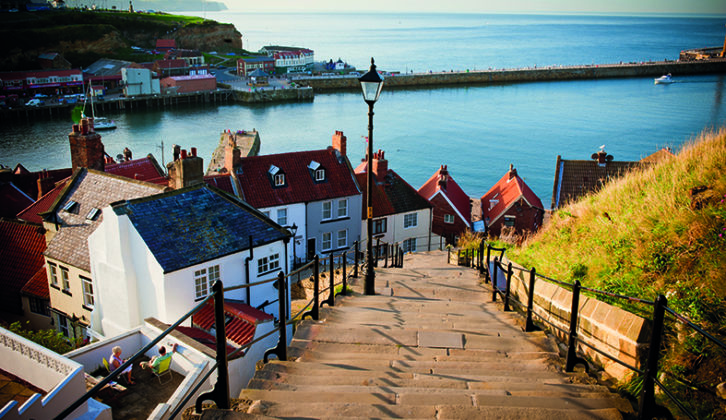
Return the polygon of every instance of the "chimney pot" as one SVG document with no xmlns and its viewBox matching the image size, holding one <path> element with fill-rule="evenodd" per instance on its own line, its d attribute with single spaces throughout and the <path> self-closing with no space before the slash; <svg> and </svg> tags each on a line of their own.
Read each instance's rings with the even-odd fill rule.
<svg viewBox="0 0 726 420">
<path fill-rule="evenodd" d="M 186 149 L 182 149 L 181 152 L 181 158 L 182 160 L 187 158 L 187 151 Z"/>
<path fill-rule="evenodd" d="M 196 147 L 192 147 L 191 150 L 191 155 L 194 157 L 198 156 L 197 155 L 197 149 Z"/>
</svg>

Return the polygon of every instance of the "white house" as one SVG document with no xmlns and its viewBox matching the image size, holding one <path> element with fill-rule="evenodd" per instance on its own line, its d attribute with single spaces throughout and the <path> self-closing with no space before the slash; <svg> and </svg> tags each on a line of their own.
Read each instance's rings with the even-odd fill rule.
<svg viewBox="0 0 726 420">
<path fill-rule="evenodd" d="M 133 96 L 160 94 L 160 80 L 157 78 L 153 78 L 151 70 L 144 68 L 122 68 L 121 71 L 124 95 L 128 97 Z"/>
<path fill-rule="evenodd" d="M 121 201 L 103 209 L 103 222 L 88 240 L 91 257 L 91 269 L 95 284 L 97 303 L 93 312 L 92 325 L 98 325 L 105 335 L 115 335 L 139 325 L 149 316 L 169 325 L 179 319 L 210 293 L 214 281 L 221 280 L 226 288 L 273 278 L 287 267 L 290 237 L 287 231 L 239 199 L 207 185 L 199 184 L 143 199 Z M 277 304 L 272 304 L 278 297 L 277 285 L 271 282 L 263 285 L 225 293 L 225 299 L 241 302 L 275 317 L 279 317 Z"/>
</svg>

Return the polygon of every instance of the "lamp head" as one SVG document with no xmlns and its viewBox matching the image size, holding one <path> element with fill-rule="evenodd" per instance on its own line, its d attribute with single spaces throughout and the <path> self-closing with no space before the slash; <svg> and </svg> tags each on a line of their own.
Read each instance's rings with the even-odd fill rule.
<svg viewBox="0 0 726 420">
<path fill-rule="evenodd" d="M 359 78 L 360 81 L 364 99 L 369 105 L 377 101 L 381 92 L 383 84 L 383 78 L 378 73 L 372 57 L 371 60 L 371 66 L 369 71 Z"/>
</svg>

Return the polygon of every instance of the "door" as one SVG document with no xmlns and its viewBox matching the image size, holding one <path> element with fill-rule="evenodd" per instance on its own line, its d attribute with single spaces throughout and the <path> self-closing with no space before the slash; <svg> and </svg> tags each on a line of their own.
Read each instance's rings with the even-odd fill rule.
<svg viewBox="0 0 726 420">
<path fill-rule="evenodd" d="M 313 259 L 316 253 L 316 239 L 314 238 L 308 238 L 307 243 L 307 260 L 310 261 Z"/>
</svg>

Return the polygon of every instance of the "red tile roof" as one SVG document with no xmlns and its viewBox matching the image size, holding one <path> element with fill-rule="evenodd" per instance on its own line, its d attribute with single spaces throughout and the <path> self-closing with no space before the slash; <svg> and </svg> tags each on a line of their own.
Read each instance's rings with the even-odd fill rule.
<svg viewBox="0 0 726 420">
<path fill-rule="evenodd" d="M 373 205 L 373 217 L 380 217 L 414 211 L 432 207 L 433 206 L 393 170 L 389 169 L 386 176 L 386 181 L 382 183 L 378 183 L 374 181 L 372 205 Z M 362 190 L 362 219 L 365 220 L 367 212 L 366 210 L 367 204 L 367 173 L 356 173 L 356 178 Z"/>
<path fill-rule="evenodd" d="M 109 164 L 105 165 L 104 172 L 121 176 L 132 179 L 152 182 L 157 179 L 165 177 L 165 173 L 156 160 L 152 155 L 145 156 L 147 157 L 126 161 L 119 163 Z"/>
<path fill-rule="evenodd" d="M 2 290 L 0 301 L 4 310 L 9 311 L 20 311 L 19 293 L 26 284 L 38 271 L 44 264 L 43 252 L 46 247 L 46 243 L 43 228 L 38 225 L 20 221 L 0 220 L 0 267 L 0 286 Z"/>
<path fill-rule="evenodd" d="M 174 329 L 178 331 L 211 349 L 216 351 L 216 336 L 198 328 L 192 327 L 188 327 L 180 326 Z M 227 345 L 227 354 L 229 354 L 236 350 L 233 346 Z"/>
<path fill-rule="evenodd" d="M 215 187 L 224 191 L 232 195 L 236 195 L 233 185 L 234 180 L 230 174 L 218 174 L 214 175 L 210 175 L 204 176 L 204 182 L 209 185 Z"/>
<path fill-rule="evenodd" d="M 17 218 L 23 220 L 33 223 L 42 224 L 43 221 L 39 214 L 43 213 L 49 210 L 51 206 L 56 200 L 70 178 L 61 181 L 51 190 L 34 203 L 17 214 Z"/>
<path fill-rule="evenodd" d="M 156 44 L 156 48 L 159 49 L 163 49 L 176 48 L 176 41 L 173 39 L 157 39 Z"/>
<path fill-rule="evenodd" d="M 426 199 L 431 200 L 437 194 L 442 194 L 451 202 L 463 218 L 467 225 L 471 225 L 471 215 L 470 198 L 455 181 L 449 173 L 447 168 L 442 166 L 436 173 L 419 188 L 418 192 Z M 447 177 L 446 186 L 443 189 L 439 182 L 442 178 L 442 170 Z"/>
<path fill-rule="evenodd" d="M 0 207 L 0 217 L 13 218 L 24 209 L 31 205 L 34 201 L 34 199 L 30 197 L 12 183 L 2 183 L 0 186 L 0 200 L 3 204 Z"/>
<path fill-rule="evenodd" d="M 45 265 L 43 265 L 29 281 L 22 287 L 21 292 L 22 294 L 29 295 L 39 298 L 48 300 L 50 299 L 48 279 Z"/>
<path fill-rule="evenodd" d="M 252 341 L 254 337 L 257 322 L 275 319 L 272 316 L 242 303 L 230 302 L 225 302 L 224 307 L 225 315 L 231 318 L 225 325 L 225 331 L 227 338 L 239 346 L 242 346 Z M 210 302 L 192 316 L 192 323 L 202 329 L 209 332 L 214 325 L 214 311 L 213 304 Z"/>
<path fill-rule="evenodd" d="M 256 208 L 263 208 L 289 204 L 324 200 L 361 194 L 348 162 L 344 155 L 339 158 L 336 151 L 332 147 L 328 149 L 267 155 L 242 158 L 237 173 L 244 200 Z M 286 185 L 282 187 L 274 187 L 271 175 L 268 172 L 273 165 L 285 174 Z M 313 178 L 314 174 L 307 166 L 313 161 L 319 163 L 326 173 L 324 181 L 315 182 Z"/>
<path fill-rule="evenodd" d="M 50 180 L 49 182 L 56 183 L 72 175 L 72 169 L 70 168 L 50 170 L 45 170 L 37 172 L 28 173 L 21 165 L 18 165 L 10 180 L 13 184 L 34 200 L 38 198 L 38 178 L 46 178 Z"/>
<path fill-rule="evenodd" d="M 531 190 L 517 173 L 516 169 L 512 168 L 485 194 L 481 197 L 482 212 L 482 219 L 489 219 L 489 224 L 493 224 L 507 209 L 522 197 L 532 207 L 544 210 L 543 204 L 537 195 Z M 496 202 L 492 207 L 489 200 L 498 200 Z"/>
</svg>

